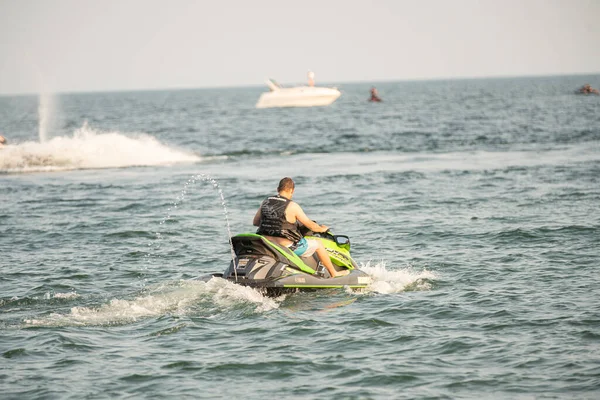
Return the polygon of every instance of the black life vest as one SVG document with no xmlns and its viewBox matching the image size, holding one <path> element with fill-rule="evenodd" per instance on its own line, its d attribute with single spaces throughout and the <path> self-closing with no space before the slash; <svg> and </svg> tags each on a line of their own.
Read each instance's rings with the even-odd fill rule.
<svg viewBox="0 0 600 400">
<path fill-rule="evenodd" d="M 261 205 L 261 216 L 260 225 L 256 234 L 286 238 L 295 243 L 299 241 L 303 236 L 299 230 L 298 223 L 291 223 L 287 221 L 285 214 L 287 207 L 292 201 L 281 196 L 278 195 L 267 198 Z"/>
</svg>

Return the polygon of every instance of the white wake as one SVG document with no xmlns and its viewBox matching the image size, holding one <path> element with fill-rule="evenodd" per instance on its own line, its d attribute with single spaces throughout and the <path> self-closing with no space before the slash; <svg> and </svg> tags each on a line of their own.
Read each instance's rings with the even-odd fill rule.
<svg viewBox="0 0 600 400">
<path fill-rule="evenodd" d="M 190 280 L 178 282 L 174 284 L 157 286 L 149 293 L 130 300 L 120 299 L 113 299 L 102 305 L 95 307 L 72 307 L 68 313 L 52 313 L 46 317 L 24 320 L 24 326 L 99 326 L 127 324 L 143 319 L 170 314 L 177 315 L 202 314 L 206 316 L 212 316 L 220 314 L 226 310 L 243 308 L 252 313 L 262 313 L 278 308 L 280 301 L 265 296 L 251 288 L 238 285 L 219 278 L 213 278 L 207 282 Z"/>
<path fill-rule="evenodd" d="M 169 165 L 179 163 L 192 163 L 202 160 L 199 156 L 190 152 L 165 145 L 152 136 L 142 133 L 126 134 L 116 131 L 104 132 L 96 130 L 84 124 L 81 128 L 77 129 L 71 137 L 58 136 L 43 142 L 27 142 L 3 147 L 0 151 L 0 173 L 33 172 L 82 169 L 119 168 L 125 167 L 142 166 Z"/>
<path fill-rule="evenodd" d="M 388 270 L 384 261 L 373 264 L 370 261 L 358 268 L 370 275 L 373 281 L 369 287 L 369 291 L 385 294 L 396 293 L 406 291 L 418 291 L 431 289 L 431 281 L 437 279 L 437 275 L 433 272 L 425 269 L 419 271 L 411 267 L 408 267 L 396 270 Z"/>
</svg>

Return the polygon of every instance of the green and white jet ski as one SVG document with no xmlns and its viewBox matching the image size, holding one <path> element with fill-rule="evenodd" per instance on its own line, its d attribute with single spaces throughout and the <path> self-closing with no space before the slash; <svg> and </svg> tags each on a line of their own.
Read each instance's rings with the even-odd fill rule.
<svg viewBox="0 0 600 400">
<path fill-rule="evenodd" d="M 276 294 L 301 290 L 310 290 L 340 288 L 362 289 L 367 287 L 372 281 L 369 275 L 360 270 L 350 254 L 350 240 L 348 236 L 342 235 L 334 235 L 329 232 L 325 233 L 316 233 L 308 232 L 307 239 L 315 239 L 321 241 L 329 254 L 334 268 L 338 271 L 348 270 L 349 274 L 332 278 L 327 270 L 319 261 L 316 253 L 308 257 L 299 257 L 288 248 L 273 242 L 260 235 L 252 233 L 245 233 L 234 236 L 231 240 L 235 257 L 223 274 L 211 274 L 238 284 L 255 288 L 264 289 L 270 294 Z"/>
</svg>

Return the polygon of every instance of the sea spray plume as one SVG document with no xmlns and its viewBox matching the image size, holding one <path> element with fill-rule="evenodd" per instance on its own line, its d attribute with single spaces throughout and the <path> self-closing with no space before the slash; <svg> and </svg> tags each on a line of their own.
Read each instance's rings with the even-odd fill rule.
<svg viewBox="0 0 600 400">
<path fill-rule="evenodd" d="M 54 109 L 54 105 L 53 96 L 49 93 L 39 93 L 38 118 L 39 118 L 38 125 L 38 133 L 40 142 L 43 143 L 47 141 L 48 137 L 48 130 L 52 113 Z"/>
<path fill-rule="evenodd" d="M 209 183 L 215 191 L 216 190 L 220 198 L 227 229 L 229 245 L 233 262 L 235 263 L 235 254 L 231 238 L 232 236 L 224 194 L 217 181 L 209 175 L 205 174 L 197 174 L 188 179 L 185 183 L 182 190 L 174 201 L 167 210 L 167 215 L 159 222 L 159 227 L 163 227 L 167 221 L 171 220 L 173 211 L 177 209 L 180 204 L 184 201 L 191 185 L 195 185 L 198 181 Z M 159 232 L 155 232 L 155 240 L 147 245 L 150 247 L 150 252 L 146 254 L 147 264 L 145 268 L 146 270 L 154 253 L 160 249 L 163 238 L 162 234 Z"/>
</svg>

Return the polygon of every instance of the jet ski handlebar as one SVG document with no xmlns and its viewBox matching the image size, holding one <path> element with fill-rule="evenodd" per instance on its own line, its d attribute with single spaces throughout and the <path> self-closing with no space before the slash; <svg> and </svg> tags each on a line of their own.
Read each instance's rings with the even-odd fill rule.
<svg viewBox="0 0 600 400">
<path fill-rule="evenodd" d="M 335 235 L 329 230 L 326 232 L 314 232 L 302 224 L 301 223 L 299 229 L 303 236 L 311 236 L 318 237 L 331 240 L 335 242 L 338 246 L 346 248 L 349 250 L 350 246 L 350 238 L 345 235 Z"/>
<path fill-rule="evenodd" d="M 328 234 L 332 239 L 333 236 L 330 231 L 330 227 L 329 230 L 325 232 L 315 232 L 311 230 L 307 227 L 298 221 L 300 233 L 304 236 L 308 236 L 327 237 Z M 312 220 L 318 225 L 321 225 L 316 222 L 316 221 Z M 326 236 L 321 236 L 324 235 Z"/>
</svg>

